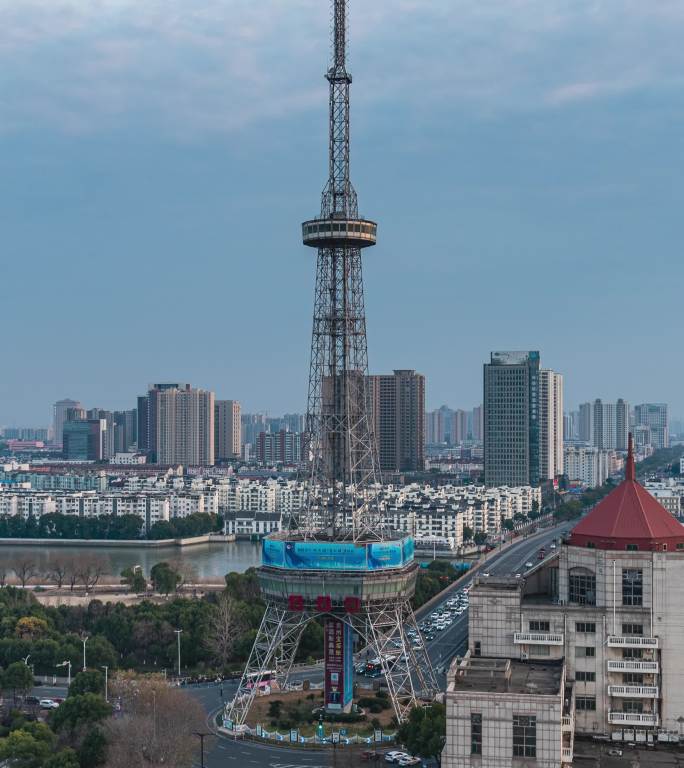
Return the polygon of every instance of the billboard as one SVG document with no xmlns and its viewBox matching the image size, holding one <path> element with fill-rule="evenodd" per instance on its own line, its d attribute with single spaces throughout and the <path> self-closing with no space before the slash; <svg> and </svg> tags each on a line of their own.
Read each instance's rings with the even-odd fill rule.
<svg viewBox="0 0 684 768">
<path fill-rule="evenodd" d="M 412 561 L 414 556 L 414 543 L 411 537 L 398 540 L 357 544 L 350 542 L 290 541 L 266 538 L 262 540 L 262 565 L 290 569 L 313 570 L 378 570 L 401 567 Z"/>
<path fill-rule="evenodd" d="M 350 626 L 344 622 L 333 618 L 327 618 L 324 626 L 325 658 L 325 684 L 324 697 L 325 705 L 328 710 L 339 711 L 346 710 L 352 701 L 353 689 L 353 634 Z"/>
</svg>

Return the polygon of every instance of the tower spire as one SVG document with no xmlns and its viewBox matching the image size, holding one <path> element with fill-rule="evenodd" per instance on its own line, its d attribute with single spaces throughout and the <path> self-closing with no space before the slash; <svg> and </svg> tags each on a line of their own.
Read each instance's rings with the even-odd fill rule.
<svg viewBox="0 0 684 768">
<path fill-rule="evenodd" d="M 630 431 L 628 439 L 628 453 L 626 461 L 625 474 L 625 480 L 632 481 L 636 479 L 635 463 L 634 454 L 633 434 Z"/>
</svg>

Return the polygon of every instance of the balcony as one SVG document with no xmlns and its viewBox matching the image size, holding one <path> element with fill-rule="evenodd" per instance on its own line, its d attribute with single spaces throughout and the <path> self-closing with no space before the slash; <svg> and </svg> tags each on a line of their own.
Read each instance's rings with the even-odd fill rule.
<svg viewBox="0 0 684 768">
<path fill-rule="evenodd" d="M 562 747 L 562 758 L 563 762 L 572 763 L 573 759 L 573 748 L 569 747 Z"/>
<path fill-rule="evenodd" d="M 641 698 L 649 698 L 654 699 L 659 697 L 659 688 L 655 686 L 623 685 L 608 685 L 608 695 L 616 697 Z"/>
<path fill-rule="evenodd" d="M 630 672 L 659 674 L 659 662 L 637 660 L 608 660 L 607 667 L 608 672 L 619 672 L 623 673 Z"/>
<path fill-rule="evenodd" d="M 560 633 L 528 632 L 514 632 L 514 644 L 537 645 L 547 645 L 562 646 L 564 643 L 564 635 Z"/>
<path fill-rule="evenodd" d="M 657 649 L 659 645 L 657 637 L 629 636 L 616 636 L 612 635 L 607 637 L 607 645 L 610 647 L 644 648 Z"/>
<path fill-rule="evenodd" d="M 573 719 L 572 715 L 562 715 L 562 732 L 574 732 L 574 726 Z"/>
<path fill-rule="evenodd" d="M 630 725 L 653 726 L 657 726 L 659 722 L 658 714 L 652 713 L 641 713 L 619 712 L 613 711 L 608 714 L 609 723 L 614 724 Z"/>
</svg>

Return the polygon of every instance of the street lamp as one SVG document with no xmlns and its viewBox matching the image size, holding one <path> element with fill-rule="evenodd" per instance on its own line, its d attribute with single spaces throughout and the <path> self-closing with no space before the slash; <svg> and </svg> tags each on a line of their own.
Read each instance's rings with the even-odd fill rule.
<svg viewBox="0 0 684 768">
<path fill-rule="evenodd" d="M 82 639 L 83 645 L 83 671 L 84 673 L 87 669 L 86 662 L 86 644 L 89 638 L 88 636 L 84 636 Z"/>
<path fill-rule="evenodd" d="M 180 682 L 181 672 L 181 649 L 180 640 L 181 640 L 180 636 L 183 631 L 182 629 L 177 629 L 173 631 L 177 634 L 177 645 L 178 667 L 178 676 Z"/>
<path fill-rule="evenodd" d="M 204 738 L 213 734 L 206 732 L 193 732 L 200 740 L 201 744 L 201 760 L 200 767 L 205 768 L 204 757 Z"/>
<path fill-rule="evenodd" d="M 28 663 L 28 659 L 29 659 L 31 654 L 28 654 L 27 656 L 22 659 L 24 664 L 27 666 L 29 666 Z"/>
<path fill-rule="evenodd" d="M 68 679 L 67 686 L 69 689 L 71 682 L 71 670 L 72 664 L 70 660 L 68 661 L 63 661 L 62 663 L 55 665 L 58 667 L 62 667 L 67 666 L 68 668 Z"/>
<path fill-rule="evenodd" d="M 106 665 L 102 665 L 102 666 L 105 671 L 105 701 L 108 702 L 108 666 Z"/>
</svg>

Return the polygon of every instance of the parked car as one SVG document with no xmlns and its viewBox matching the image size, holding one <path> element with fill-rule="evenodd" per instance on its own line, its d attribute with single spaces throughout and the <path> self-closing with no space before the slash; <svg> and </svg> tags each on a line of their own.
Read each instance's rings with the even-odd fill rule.
<svg viewBox="0 0 684 768">
<path fill-rule="evenodd" d="M 55 709 L 60 706 L 57 702 L 52 699 L 44 698 L 45 699 L 40 699 L 39 704 L 41 708 L 46 709 Z"/>
<path fill-rule="evenodd" d="M 25 697 L 24 702 L 27 705 L 33 706 L 38 705 L 40 704 L 40 700 L 37 696 L 29 695 Z"/>
<path fill-rule="evenodd" d="M 533 563 L 530 561 L 529 561 L 525 563 L 525 567 L 527 568 L 531 568 L 533 567 Z"/>
<path fill-rule="evenodd" d="M 400 759 L 410 757 L 407 753 L 400 751 L 390 751 L 385 754 L 385 762 L 392 763 L 397 763 Z"/>
</svg>

